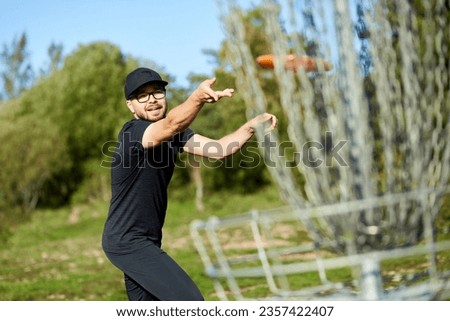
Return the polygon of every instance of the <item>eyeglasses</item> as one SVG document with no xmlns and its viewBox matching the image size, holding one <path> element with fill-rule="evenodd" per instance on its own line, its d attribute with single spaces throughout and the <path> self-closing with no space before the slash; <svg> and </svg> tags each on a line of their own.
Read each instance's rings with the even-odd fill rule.
<svg viewBox="0 0 450 321">
<path fill-rule="evenodd" d="M 166 92 L 163 90 L 158 90 L 151 93 L 145 93 L 147 92 L 141 93 L 136 96 L 135 97 L 139 103 L 143 103 L 147 102 L 150 98 L 150 96 L 152 96 L 157 100 L 163 99 L 166 95 Z"/>
</svg>

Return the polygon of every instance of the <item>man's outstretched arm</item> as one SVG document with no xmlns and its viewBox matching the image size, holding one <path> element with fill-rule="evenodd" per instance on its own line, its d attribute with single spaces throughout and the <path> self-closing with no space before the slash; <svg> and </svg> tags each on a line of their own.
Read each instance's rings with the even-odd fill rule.
<svg viewBox="0 0 450 321">
<path fill-rule="evenodd" d="M 215 159 L 221 159 L 239 151 L 242 147 L 253 135 L 257 127 L 266 124 L 268 125 L 267 132 L 273 130 L 277 124 L 277 120 L 275 116 L 268 113 L 264 113 L 250 120 L 235 131 L 217 140 L 213 139 L 197 134 L 191 137 L 182 149 L 187 152 L 192 154 Z"/>
<path fill-rule="evenodd" d="M 185 130 L 193 121 L 205 103 L 213 103 L 218 101 L 223 97 L 232 97 L 234 90 L 228 88 L 221 91 L 216 91 L 211 88 L 215 82 L 215 78 L 204 80 L 198 87 L 189 97 L 186 101 L 169 111 L 166 117 L 150 125 L 144 132 L 142 141 L 144 148 L 150 148 L 161 144 L 162 142 L 170 140 L 173 136 Z"/>
</svg>

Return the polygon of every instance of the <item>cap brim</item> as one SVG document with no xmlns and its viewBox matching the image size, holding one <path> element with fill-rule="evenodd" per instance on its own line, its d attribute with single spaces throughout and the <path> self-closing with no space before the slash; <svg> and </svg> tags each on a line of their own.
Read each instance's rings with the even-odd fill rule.
<svg viewBox="0 0 450 321">
<path fill-rule="evenodd" d="M 163 80 L 151 80 L 153 81 L 148 81 L 138 85 L 131 89 L 130 94 L 125 98 L 130 99 L 137 90 L 142 87 L 149 84 L 154 83 L 158 83 L 163 85 L 164 87 L 168 85 L 168 82 L 167 82 Z"/>
</svg>

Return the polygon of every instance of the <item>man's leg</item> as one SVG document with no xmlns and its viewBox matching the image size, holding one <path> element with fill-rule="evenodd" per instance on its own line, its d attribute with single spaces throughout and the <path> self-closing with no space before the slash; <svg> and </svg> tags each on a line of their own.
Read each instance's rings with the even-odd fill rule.
<svg viewBox="0 0 450 321">
<path fill-rule="evenodd" d="M 143 288 L 126 274 L 124 274 L 124 278 L 125 286 L 128 298 L 131 301 L 157 301 L 159 300 L 150 293 Z"/>
<path fill-rule="evenodd" d="M 128 254 L 118 255 L 109 253 L 107 254 L 112 263 L 122 270 L 126 276 L 126 283 L 127 293 L 130 300 L 152 300 L 199 301 L 204 299 L 194 282 L 178 264 L 161 249 L 152 243 L 151 245 Z"/>
</svg>

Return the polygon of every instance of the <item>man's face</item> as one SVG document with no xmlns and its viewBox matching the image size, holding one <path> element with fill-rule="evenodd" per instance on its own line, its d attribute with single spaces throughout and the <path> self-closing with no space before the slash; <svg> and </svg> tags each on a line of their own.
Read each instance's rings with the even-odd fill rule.
<svg viewBox="0 0 450 321">
<path fill-rule="evenodd" d="M 126 101 L 128 107 L 133 114 L 134 114 L 135 118 L 147 120 L 154 122 L 159 120 L 165 117 L 167 109 L 167 105 L 165 95 L 165 89 L 157 84 L 150 84 L 141 88 L 133 97 Z"/>
</svg>

